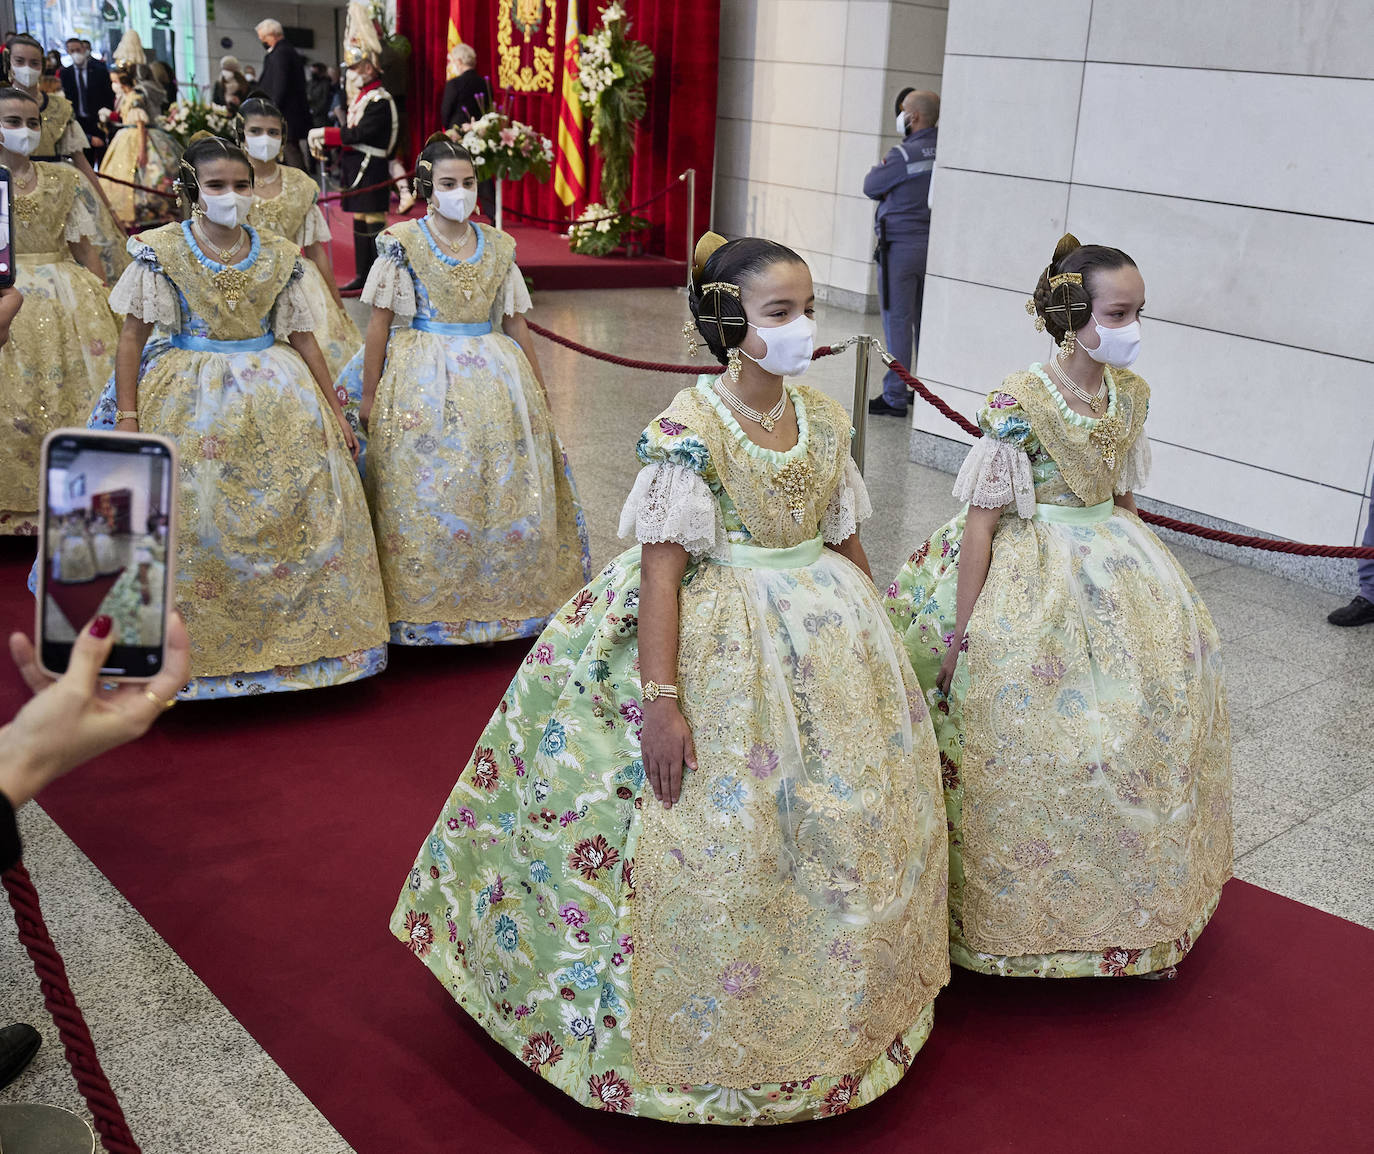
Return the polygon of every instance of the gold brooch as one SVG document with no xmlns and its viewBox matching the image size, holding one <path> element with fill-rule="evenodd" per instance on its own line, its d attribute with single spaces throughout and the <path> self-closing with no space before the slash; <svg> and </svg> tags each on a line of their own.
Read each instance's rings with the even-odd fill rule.
<svg viewBox="0 0 1374 1154">
<path fill-rule="evenodd" d="M 213 274 L 211 278 L 231 309 L 235 308 L 239 300 L 243 298 L 250 284 L 250 276 L 243 270 L 229 266 Z"/>
<path fill-rule="evenodd" d="M 37 196 L 32 195 L 21 195 L 14 198 L 14 215 L 24 222 L 31 222 L 38 216 L 40 209 Z"/>
<path fill-rule="evenodd" d="M 813 477 L 813 471 L 809 462 L 805 457 L 801 457 L 776 472 L 775 479 L 778 488 L 786 499 L 791 515 L 796 523 L 801 524 L 805 513 L 807 495 L 810 489 Z"/>
<path fill-rule="evenodd" d="M 1107 416 L 1100 419 L 1090 434 L 1089 441 L 1099 451 L 1104 467 L 1110 471 L 1115 468 L 1118 447 L 1125 432 L 1125 427 L 1121 419 L 1115 416 Z"/>
</svg>

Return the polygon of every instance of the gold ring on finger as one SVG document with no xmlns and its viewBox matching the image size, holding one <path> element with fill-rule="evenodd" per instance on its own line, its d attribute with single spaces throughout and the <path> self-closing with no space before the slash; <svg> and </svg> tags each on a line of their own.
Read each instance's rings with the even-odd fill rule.
<svg viewBox="0 0 1374 1154">
<path fill-rule="evenodd" d="M 164 711 L 171 709 L 176 703 L 176 698 L 174 697 L 164 700 L 150 689 L 145 689 L 144 696 L 151 702 L 158 706 Z"/>
</svg>

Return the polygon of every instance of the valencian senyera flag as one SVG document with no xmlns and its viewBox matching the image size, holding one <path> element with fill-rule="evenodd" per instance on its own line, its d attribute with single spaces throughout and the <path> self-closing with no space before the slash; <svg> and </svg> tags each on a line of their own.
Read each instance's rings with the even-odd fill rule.
<svg viewBox="0 0 1374 1154">
<path fill-rule="evenodd" d="M 563 205 L 572 207 L 585 198 L 586 188 L 583 111 L 576 85 L 579 61 L 579 29 L 577 17 L 577 0 L 568 0 L 564 52 L 564 67 L 557 130 L 557 154 L 554 179 L 555 194 Z"/>
</svg>

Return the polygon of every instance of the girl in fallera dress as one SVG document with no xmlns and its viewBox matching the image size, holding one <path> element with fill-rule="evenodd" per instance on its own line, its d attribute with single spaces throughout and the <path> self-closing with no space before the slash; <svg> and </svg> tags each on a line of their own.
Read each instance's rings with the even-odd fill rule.
<svg viewBox="0 0 1374 1154">
<path fill-rule="evenodd" d="M 186 149 L 179 187 L 191 219 L 142 233 L 129 244 L 135 260 L 112 293 L 113 307 L 126 315 L 114 378 L 91 421 L 92 425 L 166 435 L 180 451 L 180 521 L 176 542 L 176 598 L 191 637 L 193 680 L 182 697 L 214 697 L 334 685 L 374 674 L 385 666 L 387 631 L 383 595 L 364 496 L 351 454 L 357 449 L 312 334 L 317 321 L 300 286 L 302 271 L 296 245 L 245 225 L 252 202 L 252 167 L 241 149 L 209 135 Z"/>
<path fill-rule="evenodd" d="M 13 250 L 16 264 L 15 283 L 24 304 L 10 326 L 9 341 L 0 352 L 0 459 L 0 534 L 29 534 L 37 531 L 39 457 L 42 440 L 51 429 L 82 423 L 112 370 L 119 331 L 100 278 L 101 267 L 90 241 L 97 231 L 94 196 L 77 171 L 66 164 L 35 162 L 29 158 L 41 134 L 39 107 L 33 97 L 13 88 L 0 90 L 0 162 L 11 171 Z"/>
<path fill-rule="evenodd" d="M 1210 920 L 1232 866 L 1229 721 L 1217 630 L 1183 569 L 1137 514 L 1134 493 L 1148 478 L 1151 451 L 1144 431 L 1150 389 L 1129 367 L 1138 353 L 1144 281 L 1124 252 L 1063 237 L 1027 306 L 1059 346 L 1048 359 L 1007 377 L 978 414 L 982 431 L 956 479 L 955 494 L 969 506 L 921 547 L 888 590 L 888 611 L 932 700 L 951 826 L 950 931 L 952 961 L 983 973 L 1044 977 L 1170 975 Z"/>
<path fill-rule="evenodd" d="M 125 183 L 111 184 L 108 194 L 114 211 L 124 225 L 143 229 L 176 218 L 176 201 L 171 197 L 130 187 L 132 183 L 168 194 L 173 192 L 182 150 L 177 140 L 158 126 L 159 114 L 156 106 L 141 89 L 134 68 L 123 65 L 110 75 L 116 99 L 116 113 L 120 127 L 115 131 L 101 165 L 101 171 Z"/>
<path fill-rule="evenodd" d="M 104 188 L 85 156 L 90 141 L 77 121 L 71 103 L 60 91 L 45 93 L 40 88 L 44 52 L 36 39 L 22 33 L 11 37 L 8 43 L 9 70 L 14 86 L 37 102 L 40 110 L 40 137 L 32 153 L 33 158 L 41 161 L 70 163 L 84 179 L 93 198 L 95 230 L 90 236 L 100 262 L 99 272 L 103 280 L 112 284 L 128 264 L 125 233 L 116 221 Z"/>
<path fill-rule="evenodd" d="M 850 416 L 822 393 L 790 379 L 808 368 L 815 332 L 811 275 L 796 253 L 766 240 L 706 237 L 698 248 L 691 302 L 695 333 L 731 371 L 685 389 L 643 433 L 636 448 L 643 467 L 622 515 L 621 532 L 638 540 L 556 614 L 517 674 L 428 836 L 393 913 L 392 930 L 495 1039 L 552 1084 L 588 1107 L 673 1121 L 742 1124 L 793 1121 L 843 1113 L 872 1101 L 903 1078 L 932 1027 L 934 997 L 947 980 L 945 818 L 934 737 L 917 684 L 871 580 L 856 526 L 872 512 L 850 452 Z"/>
<path fill-rule="evenodd" d="M 322 322 L 314 333 L 326 361 L 331 380 L 335 380 L 363 343 L 362 334 L 347 313 L 335 281 L 325 244 L 330 238 L 329 228 L 317 203 L 319 187 L 305 172 L 280 162 L 284 133 L 283 114 L 266 99 L 252 98 L 242 102 L 238 124 L 239 141 L 254 167 L 254 203 L 248 220 L 258 231 L 282 237 L 296 244 L 304 258 L 302 286 L 310 298 L 313 310 Z"/>
<path fill-rule="evenodd" d="M 364 473 L 381 560 L 393 643 L 414 645 L 483 643 L 533 636 L 591 574 L 585 525 L 525 319 L 531 302 L 508 234 L 468 221 L 476 202 L 476 180 L 470 156 L 442 136 L 428 144 L 417 163 L 417 190 L 430 203 L 428 216 L 389 227 L 377 238 L 377 256 L 361 296 L 373 308 L 365 345 L 340 377 L 339 390 L 354 399 L 368 437 Z"/>
</svg>

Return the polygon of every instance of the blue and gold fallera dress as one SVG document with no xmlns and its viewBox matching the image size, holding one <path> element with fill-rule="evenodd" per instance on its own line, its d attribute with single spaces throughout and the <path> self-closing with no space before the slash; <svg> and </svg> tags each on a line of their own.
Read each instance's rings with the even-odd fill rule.
<svg viewBox="0 0 1374 1154">
<path fill-rule="evenodd" d="M 503 318 L 529 310 L 530 298 L 515 259 L 515 242 L 505 233 L 477 224 L 477 252 L 465 261 L 442 254 L 423 219 L 398 223 L 377 237 L 378 255 L 362 294 L 363 301 L 396 314 L 371 414 L 363 470 L 382 567 L 393 644 L 421 645 L 485 643 L 534 636 L 590 575 L 589 542 L 565 452 L 555 432 L 547 399 L 520 345 L 499 330 Z M 360 350 L 336 384 L 354 406 L 361 400 L 363 355 Z"/>
<path fill-rule="evenodd" d="M 585 1106 L 672 1121 L 753 1124 L 833 1116 L 870 1102 L 900 1081 L 932 1029 L 934 996 L 949 978 L 946 927 L 947 839 L 934 735 L 914 676 L 869 577 L 826 544 L 843 543 L 872 509 L 849 453 L 849 416 L 816 389 L 788 384 L 799 425 L 799 444 L 783 453 L 754 444 L 704 379 L 677 397 L 638 442 L 642 469 L 621 519 L 622 535 L 682 545 L 692 559 L 681 589 L 677 685 L 699 762 L 670 811 L 655 800 L 642 764 L 638 633 L 640 546 L 623 553 L 557 612 L 524 661 L 422 847 L 393 914 L 391 930 L 490 1034 L 535 1072 Z"/>
<path fill-rule="evenodd" d="M 947 700 L 933 686 L 955 629 L 958 567 L 966 510 L 937 532 L 911 558 L 888 591 L 887 606 L 933 709 L 950 821 L 950 936 L 952 961 L 971 970 L 1017 976 L 1126 976 L 1168 970 L 1188 952 L 1216 908 L 1232 865 L 1230 729 L 1217 630 L 1186 574 L 1154 532 L 1112 499 L 1146 483 L 1150 448 L 1143 429 L 1150 395 L 1144 379 L 1124 369 L 1108 370 L 1109 407 L 1099 420 L 1072 412 L 1039 364 L 1009 377 L 979 412 L 982 431 L 959 474 L 954 494 L 976 506 L 1004 510 L 993 537 L 991 567 L 971 619 Z"/>
<path fill-rule="evenodd" d="M 193 678 L 181 697 L 219 697 L 336 685 L 375 674 L 385 667 L 387 628 L 379 569 L 362 487 L 333 412 L 303 360 L 284 340 L 292 331 L 311 332 L 317 321 L 300 286 L 302 271 L 296 245 L 249 228 L 251 251 L 243 261 L 227 268 L 203 254 L 187 222 L 146 231 L 128 243 L 134 259 L 111 295 L 116 310 L 159 326 L 144 352 L 137 391 L 140 429 L 172 438 L 180 453 L 180 524 L 176 542 L 176 599 L 191 637 Z M 112 378 L 91 419 L 92 427 L 114 427 L 115 392 Z"/>
</svg>

